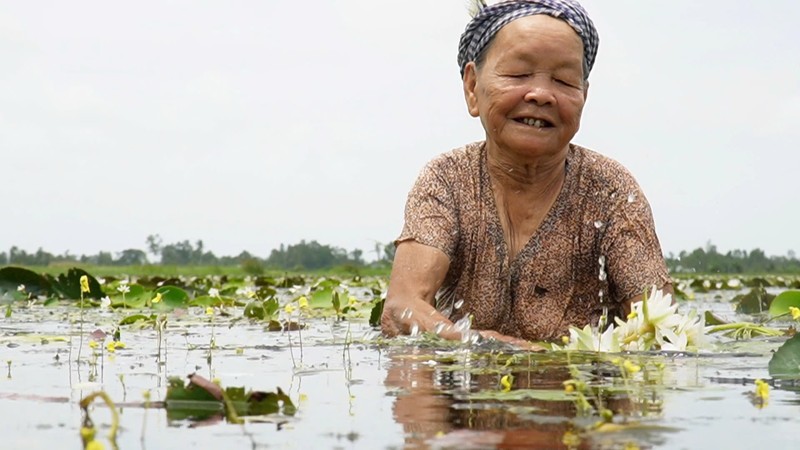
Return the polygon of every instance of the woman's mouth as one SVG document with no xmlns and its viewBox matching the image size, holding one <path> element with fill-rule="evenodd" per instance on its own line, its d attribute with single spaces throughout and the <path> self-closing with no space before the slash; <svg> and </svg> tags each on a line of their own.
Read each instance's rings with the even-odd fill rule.
<svg viewBox="0 0 800 450">
<path fill-rule="evenodd" d="M 514 119 L 518 122 L 534 127 L 539 128 L 544 128 L 551 127 L 554 125 L 548 121 L 543 119 L 529 118 L 521 118 L 519 119 Z"/>
</svg>

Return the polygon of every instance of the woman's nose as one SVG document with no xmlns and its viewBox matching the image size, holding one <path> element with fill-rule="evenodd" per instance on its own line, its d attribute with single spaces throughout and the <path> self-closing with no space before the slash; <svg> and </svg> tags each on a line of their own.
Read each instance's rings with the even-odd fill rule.
<svg viewBox="0 0 800 450">
<path fill-rule="evenodd" d="M 549 77 L 541 76 L 535 76 L 530 79 L 524 98 L 525 102 L 532 102 L 541 105 L 549 104 L 555 102 L 555 99 L 553 82 Z"/>
</svg>

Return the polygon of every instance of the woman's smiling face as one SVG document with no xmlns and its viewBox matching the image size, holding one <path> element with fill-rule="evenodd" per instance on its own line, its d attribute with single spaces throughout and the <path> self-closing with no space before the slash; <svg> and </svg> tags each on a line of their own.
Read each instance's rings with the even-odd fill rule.
<svg viewBox="0 0 800 450">
<path fill-rule="evenodd" d="M 534 15 L 516 19 L 501 29 L 487 49 L 482 63 L 470 62 L 466 67 L 464 77 L 464 89 L 470 115 L 480 118 L 487 135 L 487 145 L 526 156 L 538 156 L 553 155 L 565 150 L 578 130 L 588 86 L 584 78 L 582 41 L 574 30 L 564 21 L 545 15 Z"/>
</svg>

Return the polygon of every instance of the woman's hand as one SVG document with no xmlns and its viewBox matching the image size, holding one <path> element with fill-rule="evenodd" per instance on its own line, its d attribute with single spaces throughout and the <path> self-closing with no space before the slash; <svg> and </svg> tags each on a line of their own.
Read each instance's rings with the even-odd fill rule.
<svg viewBox="0 0 800 450">
<path fill-rule="evenodd" d="M 543 347 L 532 342 L 522 339 L 502 334 L 492 330 L 483 330 L 478 332 L 485 339 L 491 339 L 510 344 L 520 349 L 535 352 L 543 352 L 547 350 Z"/>
</svg>

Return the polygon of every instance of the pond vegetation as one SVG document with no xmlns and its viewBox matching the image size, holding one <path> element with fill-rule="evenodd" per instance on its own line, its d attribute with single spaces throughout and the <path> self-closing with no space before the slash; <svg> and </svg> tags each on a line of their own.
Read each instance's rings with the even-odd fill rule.
<svg viewBox="0 0 800 450">
<path fill-rule="evenodd" d="M 564 349 L 538 353 L 523 352 L 496 342 L 446 341 L 431 333 L 385 340 L 376 328 L 386 287 L 386 277 L 285 275 L 279 276 L 93 276 L 80 268 L 49 275 L 18 267 L 0 268 L 0 356 L 7 369 L 0 385 L 0 419 L 6 448 L 51 448 L 54 441 L 66 448 L 179 448 L 187 447 L 304 448 L 745 448 L 759 445 L 785 448 L 795 442 L 800 415 L 800 338 L 794 334 L 800 319 L 800 279 L 795 276 L 686 276 L 676 279 L 676 308 L 654 302 L 639 308 L 640 322 L 633 328 L 634 317 L 616 327 L 649 343 L 635 349 L 615 347 L 587 351 L 558 341 Z M 692 318 L 691 324 L 702 329 L 703 339 L 682 347 L 664 346 L 678 340 L 656 330 L 675 323 L 672 315 Z M 603 330 L 582 329 L 583 339 L 600 336 Z"/>
</svg>

